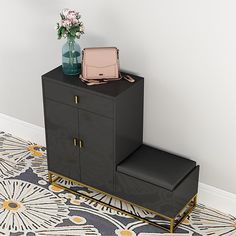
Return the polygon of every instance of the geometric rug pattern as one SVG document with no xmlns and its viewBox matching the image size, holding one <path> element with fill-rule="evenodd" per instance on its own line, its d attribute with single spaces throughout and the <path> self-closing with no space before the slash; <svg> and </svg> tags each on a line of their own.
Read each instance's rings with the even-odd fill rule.
<svg viewBox="0 0 236 236">
<path fill-rule="evenodd" d="M 161 229 L 135 219 L 125 214 L 99 204 L 97 202 L 86 199 L 81 196 L 72 194 L 63 189 L 50 185 L 48 181 L 47 168 L 46 148 L 36 144 L 11 135 L 0 131 L 0 235 L 19 236 L 39 236 L 48 235 L 59 236 L 81 235 L 130 236 L 156 236 L 160 235 L 191 236 L 203 235 L 214 236 L 236 236 L 236 217 L 225 214 L 215 209 L 199 204 L 185 221 L 176 229 L 174 234 L 167 233 Z M 155 216 L 151 213 L 115 199 L 103 194 L 97 193 L 92 190 L 80 186 L 76 186 L 75 183 L 61 179 L 57 179 L 60 184 L 70 188 L 77 188 L 89 195 L 108 202 L 113 201 L 113 205 L 121 206 L 127 210 L 131 210 L 137 215 L 162 223 L 160 219 L 155 220 Z"/>
</svg>

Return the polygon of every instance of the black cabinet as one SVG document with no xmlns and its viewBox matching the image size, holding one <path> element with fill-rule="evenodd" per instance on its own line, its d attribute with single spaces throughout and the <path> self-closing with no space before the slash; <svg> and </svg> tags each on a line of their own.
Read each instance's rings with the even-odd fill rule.
<svg viewBox="0 0 236 236">
<path fill-rule="evenodd" d="M 143 134 L 143 97 L 144 81 L 142 77 L 134 76 L 136 82 L 132 83 L 122 80 L 95 86 L 88 86 L 81 82 L 77 76 L 65 76 L 60 66 L 50 72 L 42 76 L 47 150 L 49 176 L 53 175 L 66 177 L 71 179 L 114 195 L 144 207 L 168 221 L 167 225 L 161 227 L 172 232 L 178 225 L 196 205 L 196 197 L 198 188 L 199 168 L 194 161 L 142 144 Z M 133 215 L 132 211 L 126 211 L 127 213 Z M 149 218 L 144 220 L 150 222 Z"/>
<path fill-rule="evenodd" d="M 61 67 L 59 67 L 42 76 L 45 119 L 46 137 L 48 155 L 48 169 L 52 172 L 69 178 L 110 193 L 114 193 L 115 171 L 115 167 L 142 144 L 143 128 L 143 78 L 134 76 L 136 83 L 130 83 L 124 80 L 109 83 L 104 85 L 88 86 L 80 81 L 77 76 L 67 76 L 63 74 Z"/>
</svg>

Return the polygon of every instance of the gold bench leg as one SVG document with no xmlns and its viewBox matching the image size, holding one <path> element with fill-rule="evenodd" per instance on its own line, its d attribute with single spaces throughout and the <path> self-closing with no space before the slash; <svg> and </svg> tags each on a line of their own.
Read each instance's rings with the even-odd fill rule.
<svg viewBox="0 0 236 236">
<path fill-rule="evenodd" d="M 51 183 L 53 183 L 52 174 L 49 172 L 48 171 L 48 175 L 49 183 L 53 184 Z"/>
<path fill-rule="evenodd" d="M 170 222 L 170 231 L 168 232 L 173 233 L 174 231 L 174 227 L 175 229 L 174 224 L 175 223 L 174 219 L 171 219 Z"/>
</svg>

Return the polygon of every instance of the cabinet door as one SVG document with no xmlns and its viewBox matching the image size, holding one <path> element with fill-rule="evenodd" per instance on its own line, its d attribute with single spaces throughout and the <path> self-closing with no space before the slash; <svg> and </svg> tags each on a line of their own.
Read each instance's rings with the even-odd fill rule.
<svg viewBox="0 0 236 236">
<path fill-rule="evenodd" d="M 45 107 L 45 117 L 46 135 L 47 145 L 48 167 L 49 170 L 57 173 L 69 178 L 80 181 L 79 158 L 79 151 L 78 147 L 73 145 L 73 138 L 78 136 L 78 110 L 70 106 L 55 102 L 48 99 L 45 99 L 44 103 Z"/>
<path fill-rule="evenodd" d="M 113 158 L 114 154 L 113 141 L 113 132 L 114 134 L 113 120 L 99 115 L 81 110 L 79 110 L 79 136 L 83 141 L 84 146 L 80 150 L 81 176 L 81 182 L 104 191 L 111 193 L 113 192 Z"/>
</svg>

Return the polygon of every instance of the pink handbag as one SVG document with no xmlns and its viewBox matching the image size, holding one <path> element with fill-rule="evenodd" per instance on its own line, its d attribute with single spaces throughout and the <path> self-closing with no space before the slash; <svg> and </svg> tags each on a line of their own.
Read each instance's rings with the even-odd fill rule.
<svg viewBox="0 0 236 236">
<path fill-rule="evenodd" d="M 115 47 L 99 47 L 97 48 L 87 48 L 83 49 L 82 54 L 82 64 L 81 62 L 82 70 L 82 74 L 80 75 L 80 79 L 88 85 L 95 85 L 107 83 L 107 82 L 116 80 L 125 79 L 130 82 L 135 82 L 135 81 L 131 76 L 127 75 L 122 77 L 119 70 L 119 50 Z"/>
</svg>

